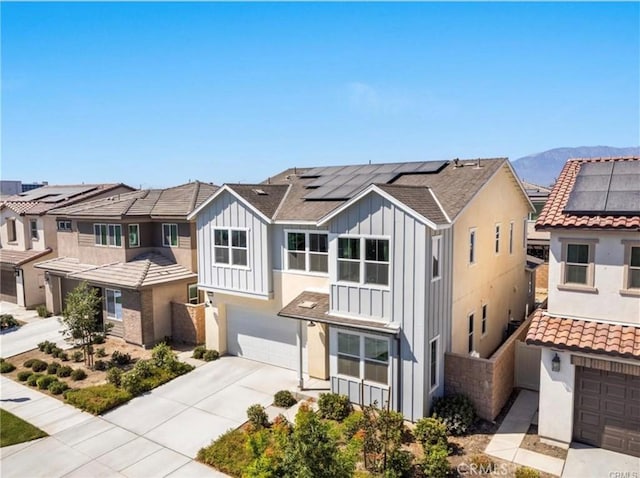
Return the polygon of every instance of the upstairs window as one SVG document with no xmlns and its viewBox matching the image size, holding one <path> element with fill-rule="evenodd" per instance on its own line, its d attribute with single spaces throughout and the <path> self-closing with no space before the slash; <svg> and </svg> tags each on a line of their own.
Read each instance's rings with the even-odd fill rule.
<svg viewBox="0 0 640 478">
<path fill-rule="evenodd" d="M 474 315 L 473 313 L 468 316 L 468 352 L 471 353 L 474 349 Z"/>
<path fill-rule="evenodd" d="M 163 246 L 168 247 L 178 247 L 178 224 L 166 224 L 162 224 Z"/>
<path fill-rule="evenodd" d="M 389 241 L 381 239 L 365 239 L 365 283 L 372 284 L 389 285 Z"/>
<path fill-rule="evenodd" d="M 137 224 L 129 224 L 128 227 L 128 233 L 129 247 L 139 247 L 140 245 L 139 229 L 139 225 Z"/>
<path fill-rule="evenodd" d="M 37 220 L 30 220 L 30 235 L 32 240 L 38 240 L 39 237 Z"/>
<path fill-rule="evenodd" d="M 6 224 L 7 224 L 7 228 L 8 242 L 13 242 L 17 241 L 17 236 L 16 223 L 15 219 L 7 219 Z"/>
<path fill-rule="evenodd" d="M 360 281 L 360 239 L 356 238 L 338 238 L 338 280 L 359 283 Z"/>
<path fill-rule="evenodd" d="M 510 223 L 509 232 L 509 254 L 513 254 L 513 250 L 514 230 L 514 223 L 512 222 Z"/>
<path fill-rule="evenodd" d="M 386 239 L 352 238 L 338 238 L 338 280 L 343 281 L 367 284 L 381 285 L 385 286 L 389 284 L 389 241 Z M 364 247 L 364 255 L 360 252 Z"/>
<path fill-rule="evenodd" d="M 324 233 L 300 232 L 287 232 L 287 270 L 294 270 L 324 273 L 328 272 L 328 234 Z"/>
<path fill-rule="evenodd" d="M 239 266 L 247 266 L 248 260 L 247 230 L 227 229 L 218 228 L 214 230 L 214 261 L 218 264 L 225 264 Z"/>
<path fill-rule="evenodd" d="M 476 242 L 476 231 L 475 229 L 471 229 L 469 233 L 469 262 L 470 264 L 474 264 L 476 260 L 475 250 Z"/>
<path fill-rule="evenodd" d="M 57 223 L 57 230 L 63 232 L 70 232 L 72 229 L 72 224 L 70 220 L 58 220 Z"/>
<path fill-rule="evenodd" d="M 440 272 L 441 242 L 441 236 L 432 236 L 432 279 L 436 279 L 440 278 L 441 270 Z"/>
<path fill-rule="evenodd" d="M 496 224 L 495 229 L 495 246 L 494 250 L 496 254 L 499 254 L 500 250 L 500 231 L 501 227 L 500 224 Z"/>
<path fill-rule="evenodd" d="M 100 246 L 121 247 L 122 245 L 122 229 L 120 224 L 94 224 L 94 234 L 95 244 Z"/>
<path fill-rule="evenodd" d="M 565 269 L 565 283 L 587 285 L 588 281 L 589 253 L 589 244 L 567 244 L 567 257 Z"/>
<path fill-rule="evenodd" d="M 628 288 L 635 289 L 640 289 L 640 246 L 636 247 L 630 247 L 629 273 L 628 284 Z"/>
<path fill-rule="evenodd" d="M 487 331 L 487 317 L 488 319 L 487 310 L 487 306 L 485 303 L 482 307 L 482 312 L 481 331 L 483 336 L 486 335 Z"/>
<path fill-rule="evenodd" d="M 523 221 L 523 231 L 522 242 L 522 246 L 526 251 L 527 245 L 527 236 L 528 222 L 526 218 Z"/>
<path fill-rule="evenodd" d="M 625 257 L 624 264 L 624 275 L 623 286 L 620 293 L 629 295 L 640 296 L 640 241 L 623 240 Z"/>
<path fill-rule="evenodd" d="M 595 249 L 599 239 L 594 239 L 558 238 L 561 245 L 561 259 L 560 263 L 561 267 L 560 280 L 557 286 L 558 290 L 577 290 L 597 293 L 597 289 L 594 287 L 595 271 Z"/>
</svg>

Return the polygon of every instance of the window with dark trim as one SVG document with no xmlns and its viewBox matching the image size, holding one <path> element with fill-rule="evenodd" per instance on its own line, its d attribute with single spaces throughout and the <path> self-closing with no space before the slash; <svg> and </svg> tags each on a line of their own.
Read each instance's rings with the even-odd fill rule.
<svg viewBox="0 0 640 478">
<path fill-rule="evenodd" d="M 63 232 L 68 232 L 72 230 L 72 224 L 70 220 L 58 220 L 57 223 L 57 230 Z"/>
<path fill-rule="evenodd" d="M 430 341 L 430 378 L 430 385 L 431 389 L 437 387 L 438 383 L 438 336 Z"/>
<path fill-rule="evenodd" d="M 328 272 L 328 233 L 300 232 L 287 232 L 287 269 L 312 272 L 324 273 Z"/>
<path fill-rule="evenodd" d="M 481 332 L 484 336 L 487 332 L 487 305 L 485 304 L 483 305 L 482 306 L 482 313 L 481 328 Z"/>
<path fill-rule="evenodd" d="M 474 264 L 476 259 L 475 253 L 476 237 L 476 231 L 475 229 L 471 229 L 469 233 L 469 262 L 470 264 Z"/>
<path fill-rule="evenodd" d="M 495 229 L 495 248 L 494 250 L 497 255 L 500 251 L 500 232 L 501 227 L 500 224 L 496 224 Z"/>
<path fill-rule="evenodd" d="M 514 223 L 512 222 L 510 222 L 509 233 L 509 254 L 513 254 L 513 249 L 514 231 Z"/>
<path fill-rule="evenodd" d="M 338 238 L 338 280 L 359 283 L 360 281 L 360 238 Z"/>
<path fill-rule="evenodd" d="M 379 338 L 367 335 L 360 335 L 341 332 L 338 332 L 337 368 L 338 374 L 352 377 L 386 385 L 388 384 L 389 362 L 389 341 L 385 338 Z"/>
<path fill-rule="evenodd" d="M 432 236 L 432 279 L 436 279 L 440 278 L 441 271 L 440 270 L 441 263 L 440 257 L 441 259 L 441 236 Z"/>
<path fill-rule="evenodd" d="M 468 317 L 468 352 L 471 353 L 474 349 L 474 315 L 472 312 Z"/>
</svg>

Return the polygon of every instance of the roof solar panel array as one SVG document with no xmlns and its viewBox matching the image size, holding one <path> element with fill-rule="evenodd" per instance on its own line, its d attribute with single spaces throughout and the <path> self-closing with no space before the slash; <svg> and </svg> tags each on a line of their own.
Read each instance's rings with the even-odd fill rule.
<svg viewBox="0 0 640 478">
<path fill-rule="evenodd" d="M 366 186 L 370 184 L 388 184 L 401 174 L 422 174 L 437 173 L 446 165 L 448 161 L 431 161 L 427 162 L 370 164 L 365 165 L 325 167 L 314 168 L 301 175 L 302 178 L 316 178 L 305 186 L 311 191 L 303 197 L 308 200 L 334 200 L 349 199 Z"/>
<path fill-rule="evenodd" d="M 568 201 L 564 209 L 567 213 L 591 215 L 610 215 L 636 213 L 640 213 L 640 161 L 619 161 L 615 162 L 601 162 L 585 163 L 581 165 Z"/>
</svg>

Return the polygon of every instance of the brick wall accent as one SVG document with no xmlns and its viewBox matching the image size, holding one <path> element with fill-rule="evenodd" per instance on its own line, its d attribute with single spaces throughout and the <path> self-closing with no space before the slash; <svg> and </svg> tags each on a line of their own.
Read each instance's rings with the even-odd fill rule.
<svg viewBox="0 0 640 478">
<path fill-rule="evenodd" d="M 499 413 L 511 394 L 514 382 L 515 366 L 515 348 L 517 340 L 523 340 L 529 327 L 532 316 L 530 316 L 501 346 L 489 359 L 475 358 L 467 355 L 450 353 L 445 353 L 445 394 L 461 393 L 467 395 L 474 404 L 478 416 L 486 420 L 492 421 Z"/>
<path fill-rule="evenodd" d="M 171 319 L 172 329 L 172 340 L 189 344 L 201 344 L 205 343 L 205 304 L 192 304 L 172 302 L 172 315 Z"/>
<path fill-rule="evenodd" d="M 637 376 L 640 376 L 640 365 L 628 363 L 611 361 L 581 356 L 573 355 L 571 357 L 571 362 L 573 365 L 613 372 Z"/>
<path fill-rule="evenodd" d="M 123 338 L 128 342 L 146 347 L 154 345 L 153 308 L 153 297 L 152 290 L 147 290 L 139 291 L 127 289 L 122 289 L 123 326 L 124 330 Z"/>
<path fill-rule="evenodd" d="M 140 292 L 141 300 L 141 317 L 143 337 L 143 345 L 146 347 L 152 347 L 155 343 L 154 319 L 153 306 L 153 292 L 151 288 Z"/>
</svg>

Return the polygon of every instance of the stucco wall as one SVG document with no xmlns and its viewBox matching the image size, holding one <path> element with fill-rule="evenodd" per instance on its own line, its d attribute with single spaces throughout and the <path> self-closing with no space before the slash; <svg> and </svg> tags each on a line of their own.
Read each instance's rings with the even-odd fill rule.
<svg viewBox="0 0 640 478">
<path fill-rule="evenodd" d="M 45 303 L 45 294 L 44 271 L 40 269 L 35 269 L 32 262 L 22 266 L 23 280 L 23 285 L 25 293 L 25 306 L 31 308 Z M 55 256 L 53 254 L 49 254 L 38 259 L 38 261 L 47 260 Z"/>
<path fill-rule="evenodd" d="M 204 304 L 192 304 L 171 302 L 172 314 L 171 320 L 172 326 L 172 331 L 171 335 L 174 342 L 184 343 L 194 345 L 205 343 L 205 308 Z"/>
<path fill-rule="evenodd" d="M 474 349 L 483 357 L 488 357 L 500 343 L 509 318 L 509 309 L 513 319 L 524 319 L 528 294 L 528 276 L 525 270 L 526 244 L 523 239 L 526 234 L 525 220 L 529 211 L 529 204 L 513 176 L 505 165 L 497 172 L 456 220 L 454 225 L 453 284 L 452 315 L 452 353 L 468 354 L 468 315 L 474 312 Z M 469 264 L 469 235 L 472 228 L 476 229 L 475 264 Z M 487 304 L 488 318 L 486 336 L 481 333 L 482 305 Z M 495 224 L 501 225 L 499 254 L 495 252 Z M 509 230 L 511 221 L 514 227 L 513 254 L 509 254 Z"/>
<path fill-rule="evenodd" d="M 171 322 L 172 310 L 171 302 L 184 303 L 188 301 L 188 290 L 187 286 L 188 282 L 182 282 L 153 287 L 153 309 L 154 337 L 155 341 L 159 342 L 172 335 L 172 326 Z"/>
<path fill-rule="evenodd" d="M 575 368 L 570 359 L 570 353 L 557 351 L 542 347 L 541 354 L 538 431 L 540 436 L 565 443 L 570 443 L 573 432 L 573 415 L 575 372 Z M 561 367 L 559 372 L 553 372 L 551 362 L 556 353 L 560 357 Z"/>
</svg>

